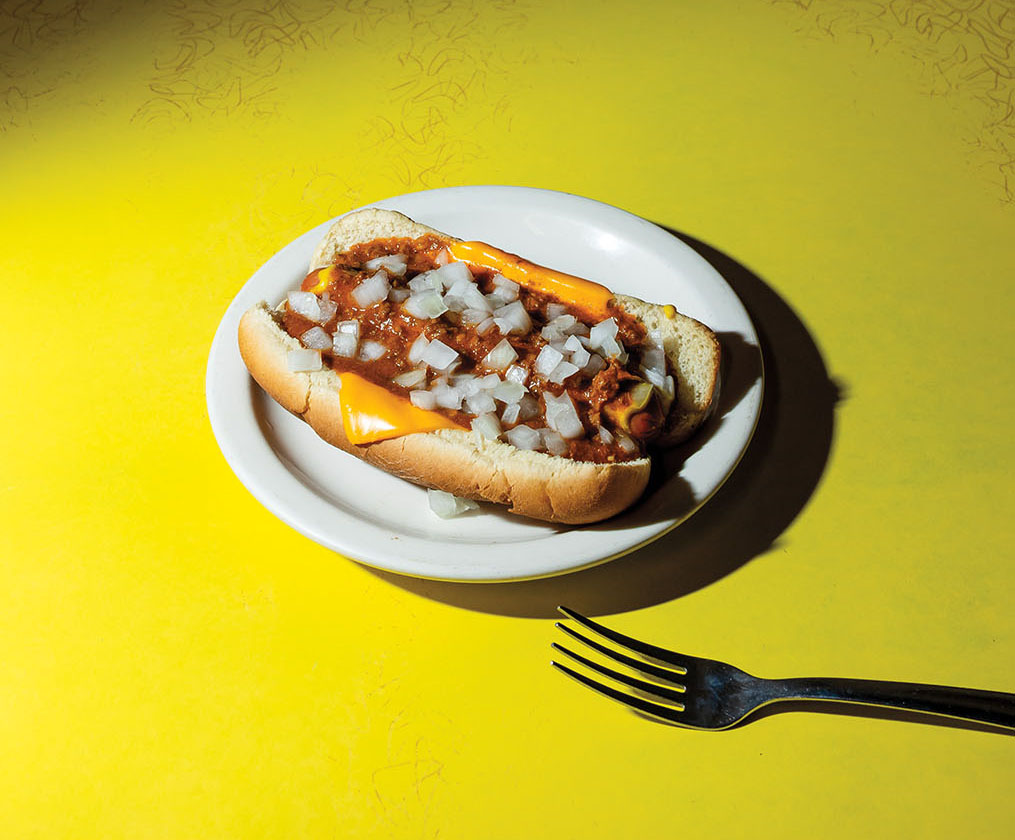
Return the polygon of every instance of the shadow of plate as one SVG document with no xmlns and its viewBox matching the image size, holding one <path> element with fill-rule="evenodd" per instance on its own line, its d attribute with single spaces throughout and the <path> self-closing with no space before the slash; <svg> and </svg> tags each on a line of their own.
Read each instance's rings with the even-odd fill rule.
<svg viewBox="0 0 1015 840">
<path fill-rule="evenodd" d="M 820 352 L 801 318 L 767 283 L 745 266 L 715 248 L 685 234 L 664 228 L 696 251 L 722 275 L 745 305 L 758 333 L 765 370 L 765 394 L 756 432 L 741 462 L 716 494 L 692 517 L 657 541 L 611 562 L 553 578 L 493 584 L 459 583 L 423 580 L 371 569 L 372 573 L 410 592 L 461 608 L 517 617 L 544 618 L 556 616 L 556 605 L 563 603 L 588 616 L 613 614 L 670 601 L 708 586 L 776 547 L 780 536 L 804 509 L 820 483 L 833 443 L 835 411 L 843 390 L 829 376 Z M 719 409 L 711 423 L 721 422 L 723 412 L 756 381 L 757 351 L 735 335 L 719 335 L 728 359 Z M 685 454 L 676 449 L 663 460 L 663 477 L 677 471 Z M 707 436 L 715 430 L 707 426 L 699 434 Z M 700 445 L 701 438 L 686 445 Z"/>
</svg>

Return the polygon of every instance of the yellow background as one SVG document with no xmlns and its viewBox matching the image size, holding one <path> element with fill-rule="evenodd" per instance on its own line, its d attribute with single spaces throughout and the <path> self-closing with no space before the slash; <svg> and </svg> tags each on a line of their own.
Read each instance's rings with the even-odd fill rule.
<svg viewBox="0 0 1015 840">
<path fill-rule="evenodd" d="M 993 732 L 853 715 L 777 714 L 725 733 L 698 733 L 651 724 L 566 680 L 549 668 L 552 606 L 561 601 L 635 635 L 772 676 L 847 675 L 1015 690 L 1015 568 L 1012 563 L 1012 283 L 1015 266 L 1015 11 L 1009 1 L 566 3 L 352 1 L 346 3 L 5 3 L 0 18 L 0 261 L 8 309 L 0 337 L 0 493 L 0 833 L 7 837 L 406 837 L 443 838 L 745 836 L 1005 837 L 1015 826 L 1013 739 Z M 351 207 L 417 189 L 489 182 L 567 190 L 611 203 L 707 243 L 757 318 L 773 374 L 760 435 L 738 473 L 703 511 L 651 550 L 559 580 L 479 587 L 408 581 L 375 573 L 310 543 L 267 513 L 236 480 L 217 449 L 205 414 L 204 369 L 213 331 L 234 293 L 264 260 L 303 231 Z"/>
</svg>

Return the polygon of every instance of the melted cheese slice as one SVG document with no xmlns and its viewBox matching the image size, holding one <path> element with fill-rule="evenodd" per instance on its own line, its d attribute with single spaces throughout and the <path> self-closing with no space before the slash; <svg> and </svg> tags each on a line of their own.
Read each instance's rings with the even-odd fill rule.
<svg viewBox="0 0 1015 840">
<path fill-rule="evenodd" d="M 343 425 L 346 436 L 350 442 L 357 445 L 371 443 L 417 432 L 427 432 L 445 428 L 464 428 L 452 420 L 439 413 L 418 408 L 408 399 L 353 373 L 340 373 L 341 385 L 340 400 Z"/>
<path fill-rule="evenodd" d="M 449 249 L 456 260 L 481 266 L 498 272 L 505 277 L 530 289 L 550 294 L 561 300 L 586 310 L 597 317 L 604 319 L 610 317 L 607 304 L 613 299 L 613 293 L 606 287 L 600 284 L 538 265 L 516 255 L 502 251 L 486 243 L 474 241 L 465 241 L 452 244 Z"/>
<path fill-rule="evenodd" d="M 338 273 L 334 265 L 330 265 L 319 270 L 313 283 L 308 286 L 312 273 L 304 282 L 304 291 L 308 291 L 316 294 L 322 294 L 336 277 Z"/>
</svg>

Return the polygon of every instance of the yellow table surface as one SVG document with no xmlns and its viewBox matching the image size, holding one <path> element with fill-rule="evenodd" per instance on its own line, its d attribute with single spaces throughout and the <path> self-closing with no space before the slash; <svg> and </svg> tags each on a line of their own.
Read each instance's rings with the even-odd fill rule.
<svg viewBox="0 0 1015 840">
<path fill-rule="evenodd" d="M 1015 829 L 1015 740 L 997 732 L 853 714 L 777 714 L 722 734 L 657 726 L 570 682 L 549 667 L 554 605 L 565 602 L 645 640 L 728 661 L 765 676 L 843 675 L 1015 690 L 1015 568 L 1012 547 L 1012 284 L 1015 267 L 1015 7 L 1003 0 L 652 3 L 462 2 L 106 3 L 5 3 L 0 17 L 0 263 L 8 309 L 1 333 L 0 834 L 14 838 L 408 837 L 473 838 L 748 836 L 1010 837 Z M 723 490 L 691 520 L 651 548 L 598 568 L 551 580 L 488 586 L 420 582 L 372 572 L 305 539 L 256 503 L 222 459 L 205 413 L 204 374 L 211 338 L 227 305 L 253 270 L 298 234 L 350 208 L 418 189 L 490 182 L 559 189 L 611 203 L 696 239 L 745 300 L 762 334 L 770 374 L 764 419 L 749 454 Z"/>
</svg>

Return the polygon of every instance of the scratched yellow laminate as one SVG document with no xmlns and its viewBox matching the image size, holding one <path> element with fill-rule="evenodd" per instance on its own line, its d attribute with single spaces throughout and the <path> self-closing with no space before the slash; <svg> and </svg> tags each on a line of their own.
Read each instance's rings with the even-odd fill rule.
<svg viewBox="0 0 1015 840">
<path fill-rule="evenodd" d="M 834 675 L 922 681 L 1015 691 L 1015 569 L 1011 526 L 1012 302 L 1015 135 L 1011 3 L 718 0 L 712 3 L 415 2 L 130 4 L 102 1 L 6 4 L 0 12 L 0 263 L 8 308 L 0 338 L 0 641 L 0 819 L 4 836 L 42 838 L 192 837 L 597 838 L 695 836 L 1006 837 L 1014 823 L 1012 739 L 980 731 L 846 715 L 778 714 L 724 734 L 693 733 L 653 725 L 563 679 L 549 668 L 553 605 L 566 602 L 638 637 L 733 662 L 762 676 Z M 758 320 L 769 356 L 769 418 L 732 483 L 668 539 L 632 557 L 559 580 L 483 587 L 411 582 L 373 573 L 310 542 L 263 510 L 227 468 L 205 418 L 204 373 L 211 336 L 231 298 L 258 265 L 300 233 L 349 208 L 410 190 L 491 182 L 569 190 L 617 205 L 710 245 Z"/>
</svg>

